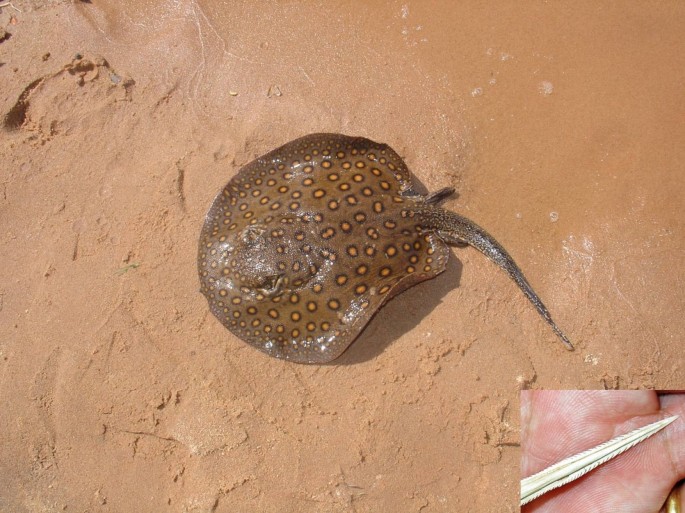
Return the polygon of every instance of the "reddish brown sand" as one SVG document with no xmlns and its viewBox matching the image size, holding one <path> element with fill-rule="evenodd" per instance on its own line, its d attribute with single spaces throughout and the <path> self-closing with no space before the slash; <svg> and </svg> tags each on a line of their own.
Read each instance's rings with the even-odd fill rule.
<svg viewBox="0 0 685 513">
<path fill-rule="evenodd" d="M 683 388 L 683 375 L 685 104 L 685 6 L 682 2 L 607 2 L 465 4 L 448 1 L 317 1 L 121 0 L 64 1 L 17 0 L 1 3 L 0 28 L 0 393 L 0 512 L 108 511 L 237 512 L 515 512 L 518 492 L 518 390 L 522 388 Z M 505 274 L 471 248 L 457 249 L 446 273 L 405 293 L 384 307 L 349 351 L 332 366 L 302 366 L 271 359 L 235 338 L 211 315 L 197 287 L 196 244 L 203 217 L 214 196 L 241 165 L 291 139 L 315 131 L 340 132 L 386 142 L 398 151 L 428 190 L 454 185 L 460 195 L 446 204 L 487 228 L 510 251 L 577 349 L 568 353 Z"/>
</svg>

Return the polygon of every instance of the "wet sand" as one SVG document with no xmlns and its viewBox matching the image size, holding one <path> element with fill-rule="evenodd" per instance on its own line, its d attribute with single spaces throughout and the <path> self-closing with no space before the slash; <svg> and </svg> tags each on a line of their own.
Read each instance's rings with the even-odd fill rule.
<svg viewBox="0 0 685 513">
<path fill-rule="evenodd" d="M 518 391 L 523 388 L 683 388 L 683 225 L 685 141 L 685 6 L 678 2 L 643 2 L 622 6 L 518 4 L 454 6 L 452 2 L 303 2 L 135 1 L 49 2 L 17 0 L 0 12 L 0 130 L 0 511 L 364 512 L 517 511 L 519 450 Z M 484 226 L 508 249 L 577 349 L 568 353 L 506 275 L 472 248 L 455 248 L 447 272 L 402 294 L 383 307 L 357 341 L 333 366 L 302 366 L 271 359 L 235 338 L 211 315 L 197 286 L 196 245 L 204 215 L 216 193 L 246 162 L 298 136 L 321 131 L 361 135 L 393 146 L 427 190 L 454 186 L 459 194 L 446 205 Z"/>
</svg>

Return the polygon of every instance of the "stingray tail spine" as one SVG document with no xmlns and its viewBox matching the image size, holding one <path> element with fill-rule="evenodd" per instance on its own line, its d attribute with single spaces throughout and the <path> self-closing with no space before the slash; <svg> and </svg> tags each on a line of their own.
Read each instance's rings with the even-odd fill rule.
<svg viewBox="0 0 685 513">
<path fill-rule="evenodd" d="M 563 343 L 567 349 L 573 350 L 573 346 L 568 338 L 552 319 L 549 312 L 539 297 L 534 291 L 522 272 L 513 259 L 500 243 L 485 230 L 472 221 L 456 213 L 429 204 L 415 209 L 405 211 L 403 215 L 418 217 L 425 227 L 434 229 L 439 236 L 446 242 L 450 244 L 467 244 L 476 248 L 506 272 L 516 283 L 525 295 Z"/>
</svg>

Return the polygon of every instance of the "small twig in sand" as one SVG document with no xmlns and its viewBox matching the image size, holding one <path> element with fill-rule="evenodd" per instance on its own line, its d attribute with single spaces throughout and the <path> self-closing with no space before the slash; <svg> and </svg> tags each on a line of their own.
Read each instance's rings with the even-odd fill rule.
<svg viewBox="0 0 685 513">
<path fill-rule="evenodd" d="M 18 8 L 15 6 L 14 6 L 12 2 L 6 1 L 8 2 L 4 2 L 0 3 L 0 9 L 4 8 L 5 7 L 11 7 L 20 13 L 24 11 L 22 11 Z"/>
<path fill-rule="evenodd" d="M 141 265 L 138 263 L 132 263 L 130 264 L 125 266 L 118 269 L 116 272 L 117 275 L 121 275 L 129 271 L 129 270 L 138 268 Z"/>
</svg>

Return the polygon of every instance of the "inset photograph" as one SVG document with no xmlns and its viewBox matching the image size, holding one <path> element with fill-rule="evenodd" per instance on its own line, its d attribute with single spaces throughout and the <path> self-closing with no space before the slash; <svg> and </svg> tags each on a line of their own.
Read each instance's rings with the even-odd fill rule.
<svg viewBox="0 0 685 513">
<path fill-rule="evenodd" d="M 683 480 L 685 476 L 685 391 L 647 391 L 553 390 L 539 391 L 523 390 L 521 394 L 521 504 L 523 513 L 606 512 L 639 513 L 659 512 L 674 513 L 683 511 Z"/>
</svg>

